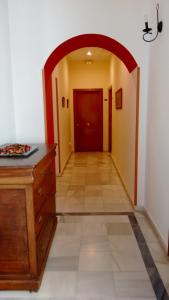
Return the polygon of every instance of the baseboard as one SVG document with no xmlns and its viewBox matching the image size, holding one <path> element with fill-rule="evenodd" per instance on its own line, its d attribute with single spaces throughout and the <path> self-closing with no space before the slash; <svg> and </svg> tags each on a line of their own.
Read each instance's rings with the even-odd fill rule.
<svg viewBox="0 0 169 300">
<path fill-rule="evenodd" d="M 160 244 L 167 255 L 168 255 L 168 247 L 165 242 L 161 234 L 159 228 L 158 230 L 158 226 L 154 223 L 153 219 L 147 210 L 143 207 L 139 207 L 135 208 L 135 211 L 142 213 L 147 219 L 153 231 L 158 239 Z"/>
<path fill-rule="evenodd" d="M 133 208 L 134 209 L 135 209 L 134 202 L 132 200 L 131 196 L 129 194 L 124 181 L 122 177 L 121 176 L 120 172 L 111 154 L 110 155 L 110 156 L 112 160 L 113 164 L 115 168 L 119 178 L 124 189 L 128 198 L 129 198 L 129 200 Z"/>
<path fill-rule="evenodd" d="M 69 154 L 64 166 L 61 172 L 56 175 L 58 177 L 62 176 L 63 172 L 64 172 L 65 168 L 66 167 L 71 155 L 72 155 L 73 151 L 72 150 Z"/>
<path fill-rule="evenodd" d="M 139 205 L 135 206 L 134 207 L 135 212 L 137 212 L 141 213 L 145 215 L 145 208 L 142 206 L 137 206 Z"/>
<path fill-rule="evenodd" d="M 160 244 L 164 250 L 167 254 L 169 257 L 169 245 L 166 245 L 166 244 L 161 234 L 159 228 L 158 230 L 158 226 L 154 223 L 153 219 L 146 209 L 142 206 L 134 206 L 134 204 L 128 192 L 125 184 L 122 177 L 121 178 L 120 172 L 112 156 L 113 155 L 110 155 L 112 159 L 113 163 L 114 166 L 116 170 L 122 184 L 129 199 L 134 210 L 134 211 L 139 212 L 145 215 L 147 218 L 150 225 L 158 239 Z"/>
</svg>

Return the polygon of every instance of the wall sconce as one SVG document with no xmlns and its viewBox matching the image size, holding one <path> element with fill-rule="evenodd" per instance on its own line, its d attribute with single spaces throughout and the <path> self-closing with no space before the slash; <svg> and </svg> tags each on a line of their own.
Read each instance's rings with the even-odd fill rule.
<svg viewBox="0 0 169 300">
<path fill-rule="evenodd" d="M 163 22 L 161 21 L 159 21 L 159 4 L 156 5 L 157 22 L 157 31 L 155 37 L 152 39 L 148 39 L 147 41 L 146 36 L 146 35 L 151 34 L 152 34 L 152 28 L 150 28 L 148 24 L 148 20 L 146 16 L 145 18 L 145 29 L 143 29 L 144 34 L 143 35 L 143 40 L 146 42 L 151 42 L 155 40 L 157 37 L 159 32 L 160 33 L 161 33 L 163 28 Z"/>
</svg>

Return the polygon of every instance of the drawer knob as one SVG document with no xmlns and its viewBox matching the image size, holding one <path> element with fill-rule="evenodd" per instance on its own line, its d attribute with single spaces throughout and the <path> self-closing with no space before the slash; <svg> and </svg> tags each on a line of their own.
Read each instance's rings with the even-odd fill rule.
<svg viewBox="0 0 169 300">
<path fill-rule="evenodd" d="M 38 220 L 39 223 L 41 223 L 43 218 L 42 217 L 41 215 Z"/>
<path fill-rule="evenodd" d="M 42 193 L 42 189 L 43 191 L 42 187 L 38 189 L 38 194 L 41 195 Z"/>
</svg>

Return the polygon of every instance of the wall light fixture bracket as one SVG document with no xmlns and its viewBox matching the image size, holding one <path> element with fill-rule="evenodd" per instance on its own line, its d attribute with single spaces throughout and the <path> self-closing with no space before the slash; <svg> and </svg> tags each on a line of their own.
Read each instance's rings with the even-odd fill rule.
<svg viewBox="0 0 169 300">
<path fill-rule="evenodd" d="M 158 34 L 162 32 L 163 26 L 163 22 L 161 21 L 159 21 L 159 4 L 156 5 L 157 22 L 157 31 L 155 37 L 151 39 L 146 39 L 146 38 L 147 35 L 151 35 L 152 33 L 152 28 L 150 28 L 148 24 L 148 20 L 145 21 L 145 28 L 143 30 L 143 40 L 146 42 L 151 42 L 155 40 L 157 38 Z"/>
</svg>

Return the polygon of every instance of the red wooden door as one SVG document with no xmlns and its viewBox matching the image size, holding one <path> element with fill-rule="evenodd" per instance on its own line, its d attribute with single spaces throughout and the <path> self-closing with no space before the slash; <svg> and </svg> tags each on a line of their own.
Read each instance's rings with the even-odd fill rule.
<svg viewBox="0 0 169 300">
<path fill-rule="evenodd" d="M 109 107 L 108 112 L 109 110 L 108 115 L 109 113 L 108 124 L 108 129 L 109 143 L 109 147 L 108 151 L 111 152 L 112 150 L 112 88 L 110 88 L 109 91 L 109 100 L 108 98 L 109 102 Z"/>
<path fill-rule="evenodd" d="M 103 151 L 103 89 L 96 89 L 94 90 L 74 90 L 74 127 L 75 147 L 75 151 Z"/>
</svg>

